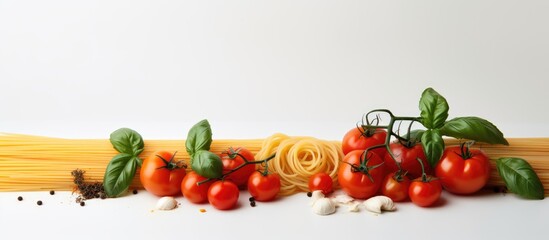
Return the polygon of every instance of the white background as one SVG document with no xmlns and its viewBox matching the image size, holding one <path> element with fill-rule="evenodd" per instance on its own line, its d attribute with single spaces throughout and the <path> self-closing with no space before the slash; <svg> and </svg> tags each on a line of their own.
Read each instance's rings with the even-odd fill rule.
<svg viewBox="0 0 549 240">
<path fill-rule="evenodd" d="M 549 1 L 448 1 L 431 0 L 417 1 L 294 1 L 235 0 L 231 1 L 86 1 L 79 0 L 0 1 L 0 131 L 77 138 L 107 138 L 109 133 L 120 127 L 133 127 L 146 138 L 184 138 L 190 125 L 206 117 L 212 122 L 215 138 L 263 138 L 275 132 L 337 140 L 359 120 L 362 114 L 375 108 L 388 108 L 398 115 L 416 116 L 419 96 L 426 87 L 433 87 L 450 102 L 450 117 L 473 115 L 489 119 L 509 137 L 549 137 L 549 113 L 546 97 L 549 84 Z M 404 235 L 417 228 L 435 231 L 432 236 L 466 237 L 469 231 L 480 231 L 479 236 L 519 237 L 522 229 L 543 235 L 542 225 L 549 210 L 547 201 L 524 201 L 514 197 L 484 196 L 465 198 L 447 195 L 447 205 L 427 210 L 404 204 L 404 211 L 380 216 L 339 214 L 333 217 L 318 218 L 309 212 L 306 199 L 296 196 L 250 210 L 241 197 L 242 208 L 229 213 L 220 213 L 212 210 L 202 216 L 195 216 L 197 207 L 184 202 L 191 210 L 181 208 L 173 213 L 150 215 L 152 197 L 144 193 L 105 203 L 103 207 L 88 206 L 77 210 L 68 193 L 56 196 L 62 200 L 36 209 L 30 199 L 22 205 L 13 201 L 18 193 L 0 193 L 0 227 L 5 233 L 51 237 L 57 229 L 66 237 L 82 231 L 73 219 L 80 218 L 83 225 L 97 226 L 100 232 L 133 236 L 180 236 L 205 230 L 217 236 L 229 231 L 232 236 L 244 236 L 228 228 L 248 226 L 250 238 L 266 233 L 288 235 L 293 231 L 330 237 L 343 233 L 356 236 L 396 236 L 399 228 Z M 42 197 L 47 193 L 27 193 L 31 199 Z M 100 235 L 96 232 L 87 237 Z"/>
</svg>

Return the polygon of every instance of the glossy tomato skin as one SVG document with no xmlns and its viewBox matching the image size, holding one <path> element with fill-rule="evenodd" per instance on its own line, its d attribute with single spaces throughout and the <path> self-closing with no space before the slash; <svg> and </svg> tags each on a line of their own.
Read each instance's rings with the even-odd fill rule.
<svg viewBox="0 0 549 240">
<path fill-rule="evenodd" d="M 209 203 L 217 209 L 222 210 L 227 210 L 231 209 L 235 207 L 238 201 L 239 195 L 239 190 L 236 184 L 232 182 L 227 180 L 221 181 L 216 181 L 209 187 L 208 192 L 208 199 Z"/>
<path fill-rule="evenodd" d="M 324 195 L 328 195 L 329 194 L 333 191 L 333 182 L 331 176 L 326 173 L 323 172 L 315 174 L 309 178 L 308 187 L 309 185 L 309 191 L 312 192 L 316 190 L 321 190 Z"/>
<path fill-rule="evenodd" d="M 280 178 L 278 174 L 272 173 L 265 176 L 261 173 L 256 171 L 250 177 L 248 181 L 248 190 L 254 199 L 258 201 L 270 201 L 276 198 L 277 194 L 280 192 L 281 184 Z"/>
<path fill-rule="evenodd" d="M 390 198 L 395 202 L 401 202 L 407 200 L 409 195 L 408 196 L 409 187 L 411 182 L 407 176 L 401 176 L 400 181 L 396 180 L 395 173 L 388 173 L 385 177 L 381 185 L 381 194 Z"/>
<path fill-rule="evenodd" d="M 155 195 L 160 196 L 174 196 L 180 194 L 180 186 L 182 181 L 186 174 L 186 170 L 183 168 L 179 168 L 171 170 L 163 167 L 167 166 L 159 156 L 168 161 L 172 158 L 173 154 L 165 151 L 157 151 L 143 161 L 140 172 L 140 180 L 146 190 Z"/>
<path fill-rule="evenodd" d="M 224 179 L 229 180 L 236 184 L 240 188 L 245 188 L 250 175 L 256 170 L 255 164 L 249 164 L 238 170 L 232 173 Z M 239 166 L 245 162 L 240 156 L 236 155 L 232 159 L 230 153 L 231 149 L 229 149 L 220 155 L 223 165 L 223 174 L 224 174 L 235 168 Z M 237 148 L 232 151 L 235 151 L 246 158 L 246 160 L 250 161 L 254 161 L 254 155 L 248 150 L 244 148 Z"/>
<path fill-rule="evenodd" d="M 373 135 L 369 136 L 363 133 L 363 130 L 355 127 L 347 132 L 344 136 L 342 143 L 342 150 L 345 155 L 354 150 L 365 150 L 370 147 L 377 145 L 384 144 L 387 136 L 387 132 L 381 129 L 376 129 L 376 131 Z M 375 152 L 380 156 L 384 156 L 386 149 L 384 148 L 377 148 L 372 151 Z"/>
<path fill-rule="evenodd" d="M 391 151 L 395 157 L 397 162 L 399 162 L 403 172 L 407 172 L 407 175 L 412 179 L 422 176 L 422 170 L 421 165 L 417 159 L 417 158 L 421 159 L 423 164 L 425 168 L 425 173 L 432 176 L 433 172 L 432 169 L 426 159 L 423 149 L 422 145 L 418 143 L 411 147 L 407 147 L 399 143 L 391 143 L 390 146 Z M 391 157 L 389 153 L 386 153 L 384 157 L 385 164 L 387 173 L 398 171 L 398 167 L 394 160 Z"/>
<path fill-rule="evenodd" d="M 440 180 L 442 185 L 447 191 L 458 194 L 471 194 L 476 192 L 485 186 L 489 179 L 490 175 L 490 165 L 489 158 L 481 151 L 477 149 L 468 149 L 473 156 L 464 160 L 460 154 L 460 147 L 450 147 L 445 150 L 441 159 L 435 168 L 435 174 Z"/>
<path fill-rule="evenodd" d="M 442 185 L 438 179 L 432 179 L 428 182 L 422 182 L 422 178 L 418 178 L 411 182 L 409 189 L 409 196 L 412 202 L 417 205 L 423 207 L 427 207 L 431 206 L 439 200 L 442 190 Z"/>
<path fill-rule="evenodd" d="M 367 166 L 370 167 L 381 164 L 378 168 L 370 169 L 369 173 L 373 180 L 373 182 L 365 173 L 352 171 L 352 167 L 348 163 L 358 166 L 360 164 L 361 156 L 364 151 L 360 150 L 356 150 L 347 154 L 344 158 L 338 170 L 338 181 L 344 192 L 346 192 L 349 196 L 360 199 L 366 199 L 376 194 L 380 187 L 384 176 L 385 171 L 383 161 L 376 153 L 370 152 L 369 155 L 369 160 Z"/>
<path fill-rule="evenodd" d="M 201 176 L 195 172 L 191 170 L 185 177 L 181 183 L 181 191 L 184 197 L 193 203 L 199 204 L 200 203 L 204 203 L 208 201 L 208 190 L 210 186 L 213 182 L 208 182 L 198 185 L 196 184 L 207 179 L 207 178 Z"/>
</svg>

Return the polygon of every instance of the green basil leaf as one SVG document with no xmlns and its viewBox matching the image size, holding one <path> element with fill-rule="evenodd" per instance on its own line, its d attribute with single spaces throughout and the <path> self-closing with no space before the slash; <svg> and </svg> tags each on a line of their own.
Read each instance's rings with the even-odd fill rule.
<svg viewBox="0 0 549 240">
<path fill-rule="evenodd" d="M 445 146 L 444 140 L 443 140 L 439 130 L 437 129 L 431 129 L 425 131 L 422 135 L 421 140 L 424 152 L 428 161 L 430 165 L 434 168 L 440 159 L 443 153 Z"/>
<path fill-rule="evenodd" d="M 113 158 L 109 163 L 106 170 L 103 180 L 104 187 L 106 194 L 110 197 L 116 197 L 120 195 L 126 191 L 129 187 L 134 177 L 138 161 L 138 157 L 133 156 L 130 154 L 124 153 L 120 153 Z"/>
<path fill-rule="evenodd" d="M 205 119 L 196 124 L 189 130 L 187 138 L 185 143 L 188 154 L 192 156 L 196 152 L 203 150 L 209 151 L 212 140 L 212 133 L 210 125 L 208 121 Z"/>
<path fill-rule="evenodd" d="M 116 150 L 121 153 L 126 153 L 134 156 L 138 156 L 142 152 L 144 148 L 144 143 L 142 138 L 140 134 L 133 130 L 128 128 L 121 128 L 111 133 L 110 137 L 110 141 Z"/>
<path fill-rule="evenodd" d="M 544 199 L 544 188 L 538 176 L 527 161 L 523 159 L 507 157 L 508 158 L 501 158 L 496 161 L 497 170 L 504 181 L 508 189 L 514 193 L 525 198 L 532 199 Z"/>
<path fill-rule="evenodd" d="M 443 126 L 448 116 L 449 107 L 446 99 L 433 89 L 428 87 L 422 94 L 421 99 L 420 97 L 419 107 L 421 111 L 420 115 L 421 117 L 421 122 L 426 128 L 431 129 L 439 128 Z"/>
<path fill-rule="evenodd" d="M 459 117 L 451 120 L 447 121 L 441 129 L 441 133 L 444 135 L 453 137 L 458 138 L 468 139 L 491 144 L 499 144 L 510 145 L 504 137 L 502 132 L 494 125 L 490 122 L 484 119 L 476 117 Z"/>
<path fill-rule="evenodd" d="M 222 176 L 223 165 L 221 160 L 219 156 L 211 152 L 204 150 L 198 150 L 193 156 L 191 160 L 191 167 L 193 171 L 204 177 L 209 178 L 218 178 Z"/>
</svg>

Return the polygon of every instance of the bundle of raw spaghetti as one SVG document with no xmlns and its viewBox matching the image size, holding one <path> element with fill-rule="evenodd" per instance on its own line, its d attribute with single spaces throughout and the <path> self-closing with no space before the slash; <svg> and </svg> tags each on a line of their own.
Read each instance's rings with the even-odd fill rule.
<svg viewBox="0 0 549 240">
<path fill-rule="evenodd" d="M 533 168 L 539 177 L 544 187 L 545 194 L 549 196 L 549 138 L 507 138 L 510 146 L 500 145 L 492 145 L 480 143 L 476 143 L 472 148 L 479 148 L 484 151 L 491 161 L 491 175 L 488 184 L 490 186 L 506 186 L 499 175 L 496 168 L 496 160 L 502 157 L 517 157 L 526 160 Z M 459 145 L 460 141 L 452 139 L 452 140 L 445 140 L 447 146 L 455 145 Z"/>
<path fill-rule="evenodd" d="M 322 172 L 328 173 L 332 178 L 335 185 L 337 185 L 337 173 L 338 167 L 343 157 L 340 143 L 320 140 L 310 137 L 291 137 L 281 134 L 275 134 L 268 138 L 264 141 L 260 151 L 256 156 L 256 159 L 263 159 L 275 153 L 275 158 L 268 163 L 269 171 L 274 172 L 279 174 L 281 178 L 281 195 L 290 195 L 294 193 L 308 191 L 308 183 L 309 177 L 317 173 Z"/>
<path fill-rule="evenodd" d="M 87 178 L 93 181 L 102 181 L 106 167 L 110 160 L 118 153 L 107 139 L 65 139 L 9 134 L 1 134 L 0 139 L 0 191 L 28 191 L 58 189 L 63 190 L 72 190 L 74 186 L 71 171 L 78 168 L 84 170 Z M 145 151 L 139 156 L 144 159 L 155 151 L 164 150 L 173 152 L 177 151 L 176 160 L 183 160 L 189 163 L 189 157 L 185 150 L 185 140 L 147 140 L 145 144 Z M 263 140 L 214 140 L 211 146 L 211 152 L 220 153 L 231 146 L 241 146 L 247 148 L 254 154 L 259 151 Z M 132 184 L 131 188 L 141 188 L 138 172 Z"/>
</svg>

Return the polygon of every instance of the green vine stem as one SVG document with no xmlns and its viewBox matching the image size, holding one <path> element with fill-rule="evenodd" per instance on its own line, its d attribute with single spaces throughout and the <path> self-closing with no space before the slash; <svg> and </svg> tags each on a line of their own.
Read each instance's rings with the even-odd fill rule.
<svg viewBox="0 0 549 240">
<path fill-rule="evenodd" d="M 247 165 L 254 164 L 260 164 L 265 163 L 266 168 L 264 173 L 268 173 L 267 166 L 267 162 L 273 159 L 276 155 L 277 154 L 274 154 L 265 159 L 261 160 L 251 161 L 248 160 L 243 156 L 238 153 L 235 153 L 239 156 L 241 156 L 244 161 L 245 162 L 235 168 L 223 174 L 221 177 L 217 178 L 209 178 L 199 182 L 197 182 L 197 185 L 199 185 L 218 179 L 218 180 L 222 180 L 227 176 L 237 171 Z"/>
</svg>

